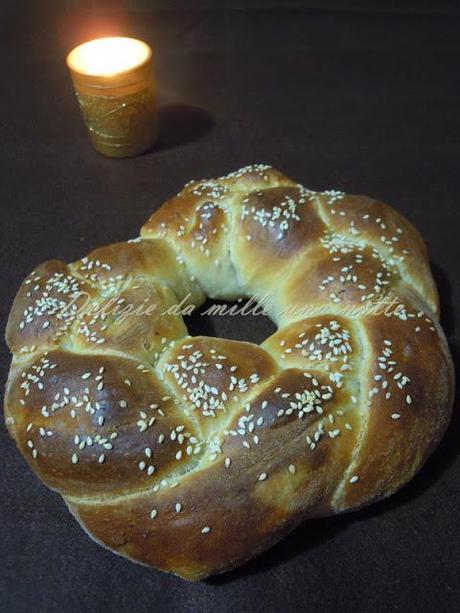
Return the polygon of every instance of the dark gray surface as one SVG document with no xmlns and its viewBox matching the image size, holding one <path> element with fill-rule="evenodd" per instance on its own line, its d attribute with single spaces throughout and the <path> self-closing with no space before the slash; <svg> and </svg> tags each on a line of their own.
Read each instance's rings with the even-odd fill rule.
<svg viewBox="0 0 460 613">
<path fill-rule="evenodd" d="M 29 1 L 27 11 L 12 10 L 0 24 L 1 97 L 0 102 L 0 200 L 2 208 L 1 252 L 3 261 L 1 316 L 4 323 L 21 279 L 42 260 L 58 257 L 71 261 L 98 245 L 134 236 L 150 212 L 189 179 L 218 175 L 252 162 L 269 162 L 313 189 L 334 188 L 370 194 L 391 203 L 414 222 L 426 237 L 441 293 L 444 325 L 454 350 L 459 337 L 456 319 L 460 295 L 458 267 L 460 117 L 458 70 L 460 21 L 459 17 L 293 11 L 160 11 L 153 13 L 54 12 Z M 460 608 L 459 566 L 460 444 L 457 415 L 443 444 L 417 478 L 393 499 L 349 516 L 309 522 L 261 558 L 224 577 L 196 585 L 126 562 L 92 543 L 66 511 L 64 504 L 32 475 L 2 426 L 0 432 L 0 608 L 4 612 L 104 611 L 205 612 L 366 611 L 454 611 Z M 88 33 L 119 31 L 144 38 L 154 45 L 163 113 L 163 143 L 155 152 L 133 160 L 111 161 L 98 156 L 89 148 L 64 64 L 65 52 Z M 229 321 L 197 322 L 193 330 L 259 341 L 272 330 L 267 322 L 242 322 L 236 330 Z M 6 379 L 10 354 L 1 346 L 2 382 Z"/>
</svg>

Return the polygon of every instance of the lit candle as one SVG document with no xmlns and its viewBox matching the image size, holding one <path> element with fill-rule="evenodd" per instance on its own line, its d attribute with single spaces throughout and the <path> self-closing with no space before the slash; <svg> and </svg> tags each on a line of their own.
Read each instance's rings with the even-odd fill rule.
<svg viewBox="0 0 460 613">
<path fill-rule="evenodd" d="M 93 40 L 82 44 L 71 51 L 67 57 L 67 62 L 72 78 L 78 100 L 93 144 L 96 150 L 109 157 L 125 157 L 137 155 L 151 148 L 155 141 L 158 125 L 156 99 L 151 48 L 145 43 L 139 40 L 123 37 L 112 37 Z"/>
</svg>

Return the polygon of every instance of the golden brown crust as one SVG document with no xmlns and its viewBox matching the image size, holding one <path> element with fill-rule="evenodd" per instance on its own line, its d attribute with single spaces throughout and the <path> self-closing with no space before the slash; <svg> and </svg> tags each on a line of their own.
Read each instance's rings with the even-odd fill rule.
<svg viewBox="0 0 460 613">
<path fill-rule="evenodd" d="M 139 238 L 128 242 L 111 244 L 97 249 L 71 266 L 73 271 L 88 282 L 95 284 L 104 291 L 109 291 L 113 288 L 122 288 L 126 283 L 135 282 L 144 277 L 158 283 L 170 286 L 180 300 L 189 295 L 192 302 L 203 300 L 203 295 L 196 281 L 191 278 L 183 262 L 178 260 L 174 251 L 165 241 L 154 240 L 144 241 Z"/>
<path fill-rule="evenodd" d="M 448 423 L 453 397 L 453 370 L 447 345 L 438 321 L 438 300 L 422 239 L 413 226 L 385 204 L 362 196 L 348 196 L 338 191 L 312 192 L 266 165 L 254 165 L 215 180 L 192 182 L 150 217 L 137 240 L 102 247 L 71 266 L 55 260 L 38 267 L 22 284 L 10 314 L 6 335 L 13 357 L 5 401 L 6 424 L 30 466 L 48 486 L 58 491 L 87 532 L 100 543 L 129 558 L 195 580 L 232 568 L 267 548 L 304 519 L 354 509 L 393 493 L 414 475 L 438 443 Z M 280 329 L 261 345 L 206 337 L 189 337 L 177 305 L 200 305 L 205 296 L 229 299 L 256 294 L 269 299 L 265 306 Z"/>
<path fill-rule="evenodd" d="M 100 351 L 103 344 L 104 351 L 121 352 L 148 363 L 156 360 L 169 342 L 184 337 L 187 333 L 183 319 L 174 314 L 173 310 L 177 304 L 178 300 L 175 294 L 168 286 L 148 280 L 142 279 L 120 290 L 116 289 L 105 296 L 99 296 L 86 302 L 84 311 L 80 309 L 80 315 L 72 329 L 72 338 L 74 349 L 80 352 Z"/>
<path fill-rule="evenodd" d="M 6 340 L 10 350 L 14 353 L 33 351 L 39 346 L 43 348 L 57 345 L 65 334 L 72 326 L 76 318 L 76 314 L 88 298 L 97 296 L 89 284 L 71 274 L 66 264 L 62 261 L 52 260 L 41 265 L 32 272 L 23 282 L 15 298 L 9 317 L 6 329 Z"/>
<path fill-rule="evenodd" d="M 437 445 L 447 426 L 453 399 L 453 368 L 447 345 L 438 323 L 423 311 L 420 301 L 409 293 L 405 302 L 405 308 L 400 315 L 387 316 L 383 314 L 366 316 L 360 323 L 367 377 L 361 391 L 366 408 L 366 416 L 361 442 L 356 448 L 354 460 L 347 473 L 347 477 L 358 477 L 352 488 L 344 479 L 344 487 L 337 497 L 334 507 L 338 509 L 347 509 L 358 507 L 389 495 L 411 479 Z"/>
<path fill-rule="evenodd" d="M 358 195 L 348 195 L 338 192 L 327 192 L 313 197 L 320 205 L 323 219 L 329 227 L 333 227 L 335 232 L 351 236 L 358 242 L 362 240 L 383 255 L 387 260 L 400 269 L 402 276 L 406 277 L 425 299 L 431 309 L 437 312 L 439 305 L 437 291 L 430 270 L 425 243 L 417 229 L 396 211 L 387 205 L 366 196 Z"/>
<path fill-rule="evenodd" d="M 46 484 L 66 495 L 102 496 L 115 493 L 119 495 L 138 489 L 148 488 L 164 476 L 180 470 L 188 458 L 186 450 L 192 438 L 194 451 L 202 443 L 193 425 L 187 420 L 177 402 L 161 384 L 153 369 L 135 360 L 103 354 L 95 355 L 75 354 L 64 351 L 52 351 L 25 366 L 19 363 L 11 372 L 6 398 L 6 407 L 21 407 L 10 416 L 14 420 L 8 426 L 18 445 L 29 463 Z"/>
</svg>

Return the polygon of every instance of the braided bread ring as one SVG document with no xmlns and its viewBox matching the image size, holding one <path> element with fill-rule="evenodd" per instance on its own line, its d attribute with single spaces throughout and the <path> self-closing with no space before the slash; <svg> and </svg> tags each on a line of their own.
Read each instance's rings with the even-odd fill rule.
<svg viewBox="0 0 460 613">
<path fill-rule="evenodd" d="M 453 398 L 453 371 L 447 343 L 438 322 L 438 300 L 421 237 L 409 223 L 388 206 L 365 197 L 307 190 L 268 166 L 256 164 L 212 181 L 192 182 L 151 216 L 137 240 L 101 247 L 73 265 L 51 260 L 29 274 L 17 294 L 7 326 L 7 342 L 13 354 L 5 401 L 6 425 L 29 465 L 49 487 L 59 492 L 76 518 L 95 540 L 125 557 L 195 580 L 235 567 L 264 550 L 305 519 L 356 509 L 389 495 L 411 479 L 439 442 L 448 424 Z M 209 337 L 190 337 L 175 305 L 200 305 L 207 297 L 230 300 L 250 295 L 270 296 L 268 311 L 279 330 L 260 345 Z M 108 302 L 120 308 L 124 305 L 154 305 L 153 311 L 126 316 L 104 308 Z"/>
</svg>

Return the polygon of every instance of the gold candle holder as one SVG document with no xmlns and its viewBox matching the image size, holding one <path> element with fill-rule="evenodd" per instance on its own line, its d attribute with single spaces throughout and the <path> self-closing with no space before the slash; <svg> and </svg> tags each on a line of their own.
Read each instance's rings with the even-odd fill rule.
<svg viewBox="0 0 460 613">
<path fill-rule="evenodd" d="M 76 94 L 94 148 L 103 155 L 118 158 L 134 156 L 144 152 L 151 148 L 155 142 L 158 130 L 158 118 L 152 56 L 152 50 L 147 44 L 139 40 L 123 37 L 99 38 L 82 44 L 71 51 L 67 57 L 67 65 L 70 71 Z"/>
</svg>

